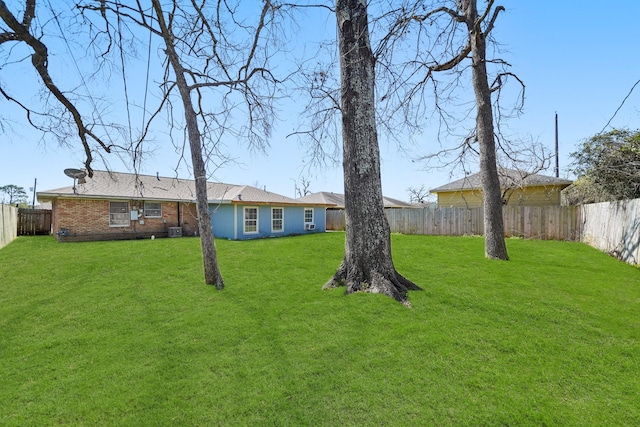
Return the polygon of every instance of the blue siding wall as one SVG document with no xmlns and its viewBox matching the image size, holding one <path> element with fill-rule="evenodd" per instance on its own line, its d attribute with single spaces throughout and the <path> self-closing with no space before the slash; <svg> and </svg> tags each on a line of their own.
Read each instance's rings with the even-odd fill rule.
<svg viewBox="0 0 640 427">
<path fill-rule="evenodd" d="M 210 209 L 211 220 L 212 224 L 214 237 L 219 238 L 234 239 L 234 207 L 231 205 L 210 205 L 209 209 Z"/>
<path fill-rule="evenodd" d="M 304 226 L 304 207 L 289 207 L 284 214 L 286 215 L 285 222 L 285 229 L 288 234 L 300 234 L 305 233 Z M 311 231 L 306 231 L 307 234 Z"/>
<path fill-rule="evenodd" d="M 287 216 L 285 222 L 285 231 L 289 234 L 306 234 L 316 232 L 324 232 L 326 225 L 326 217 L 325 208 L 321 207 L 314 207 L 313 222 L 315 225 L 315 230 L 304 230 L 304 207 L 290 207 L 285 213 Z"/>
<path fill-rule="evenodd" d="M 216 238 L 239 239 L 237 240 L 304 234 L 324 232 L 326 225 L 326 213 L 324 207 L 313 207 L 315 230 L 304 230 L 304 207 L 293 206 L 247 205 L 217 205 L 210 206 L 211 218 L 213 229 L 213 233 Z M 244 233 L 244 207 L 258 208 L 258 232 Z M 284 231 L 272 232 L 272 207 L 283 208 Z M 237 228 L 234 233 L 234 223 Z"/>
</svg>

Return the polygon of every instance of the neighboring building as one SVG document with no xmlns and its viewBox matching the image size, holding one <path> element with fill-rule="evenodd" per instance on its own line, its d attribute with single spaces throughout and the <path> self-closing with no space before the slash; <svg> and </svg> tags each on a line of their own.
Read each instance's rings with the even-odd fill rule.
<svg viewBox="0 0 640 427">
<path fill-rule="evenodd" d="M 345 205 L 344 195 L 342 194 L 330 192 L 317 192 L 295 199 L 300 202 L 335 205 L 330 207 L 328 209 L 344 209 Z M 412 207 L 412 204 L 395 199 L 383 196 L 384 207 L 389 208 Z"/>
<path fill-rule="evenodd" d="M 499 174 L 503 203 L 507 205 L 552 206 L 561 204 L 561 191 L 572 184 L 571 180 L 536 174 L 532 174 L 510 169 L 499 169 Z M 478 207 L 483 205 L 483 192 L 479 172 L 431 190 L 431 193 L 436 194 L 439 207 Z"/>
<path fill-rule="evenodd" d="M 345 200 L 343 194 L 328 192 L 318 192 L 296 199 L 297 201 L 306 203 L 323 204 L 327 205 L 326 212 L 326 222 L 325 224 L 326 230 L 337 231 L 342 231 L 346 229 L 345 208 Z M 414 205 L 398 200 L 383 196 L 383 201 L 385 210 L 389 209 L 400 208 L 415 207 Z"/>
<path fill-rule="evenodd" d="M 193 236 L 198 234 L 198 222 L 194 181 L 184 179 L 101 171 L 94 171 L 94 176 L 83 178 L 77 185 L 36 193 L 40 203 L 52 203 L 52 229 L 59 241 L 78 241 L 128 239 L 185 235 Z M 300 202 L 290 198 L 249 186 L 218 183 L 208 183 L 207 189 L 214 237 L 236 240 L 290 235 L 325 231 L 325 208 L 330 205 Z"/>
</svg>

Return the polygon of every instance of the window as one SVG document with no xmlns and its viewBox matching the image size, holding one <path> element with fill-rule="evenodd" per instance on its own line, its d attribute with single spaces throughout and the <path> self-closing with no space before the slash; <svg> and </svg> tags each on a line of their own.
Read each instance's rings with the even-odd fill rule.
<svg viewBox="0 0 640 427">
<path fill-rule="evenodd" d="M 109 225 L 112 227 L 128 227 L 130 224 L 130 219 L 129 206 L 128 202 L 110 202 L 110 206 Z"/>
<path fill-rule="evenodd" d="M 244 233 L 258 233 L 258 208 L 244 207 Z"/>
<path fill-rule="evenodd" d="M 282 232 L 283 230 L 283 223 L 284 217 L 283 208 L 272 208 L 272 232 Z"/>
<path fill-rule="evenodd" d="M 314 212 L 313 208 L 305 208 L 304 211 L 304 220 L 305 224 L 308 223 L 313 223 L 314 213 Z"/>
<path fill-rule="evenodd" d="M 161 209 L 162 204 L 158 203 L 144 202 L 144 216 L 148 218 L 158 218 L 162 217 L 162 207 Z"/>
</svg>

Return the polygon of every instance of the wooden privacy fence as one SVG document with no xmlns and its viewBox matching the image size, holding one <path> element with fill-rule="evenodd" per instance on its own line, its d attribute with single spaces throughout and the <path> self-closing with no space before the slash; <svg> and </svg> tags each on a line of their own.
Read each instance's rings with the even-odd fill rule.
<svg viewBox="0 0 640 427">
<path fill-rule="evenodd" d="M 341 231 L 345 230 L 345 220 L 344 209 L 339 209 L 328 208 L 326 211 L 326 230 L 337 231 Z"/>
<path fill-rule="evenodd" d="M 17 235 L 49 235 L 51 231 L 52 210 L 36 209 L 19 209 L 18 218 Z"/>
<path fill-rule="evenodd" d="M 640 265 L 640 199 L 635 199 L 582 205 L 583 241 L 592 246 L 608 253 L 632 265 Z"/>
<path fill-rule="evenodd" d="M 14 206 L 4 204 L 0 204 L 0 249 L 16 238 L 17 234 L 18 209 Z"/>
<path fill-rule="evenodd" d="M 484 225 L 483 208 L 478 208 L 386 208 L 385 212 L 392 232 L 405 234 L 458 236 L 465 235 L 484 235 Z M 568 240 L 580 240 L 581 229 L 580 206 L 503 206 L 503 217 L 506 236 L 541 239 Z M 344 210 L 327 210 L 327 230 L 344 230 Z"/>
<path fill-rule="evenodd" d="M 503 217 L 505 229 L 505 233 L 507 237 L 518 237 L 539 239 L 579 241 L 582 235 L 581 206 L 505 206 L 503 209 Z"/>
</svg>

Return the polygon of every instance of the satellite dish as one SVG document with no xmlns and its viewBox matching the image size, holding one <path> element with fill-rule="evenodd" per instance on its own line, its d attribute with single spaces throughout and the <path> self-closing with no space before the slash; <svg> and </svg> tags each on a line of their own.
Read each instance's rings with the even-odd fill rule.
<svg viewBox="0 0 640 427">
<path fill-rule="evenodd" d="M 83 178 L 87 176 L 86 171 L 80 169 L 68 168 L 64 170 L 65 175 L 72 178 L 77 179 Z"/>
<path fill-rule="evenodd" d="M 84 179 L 87 175 L 86 171 L 79 169 L 72 168 L 68 168 L 64 170 L 65 175 L 66 175 L 74 180 L 73 185 L 73 189 L 74 195 L 77 191 L 76 186 L 76 180 L 78 180 L 78 183 L 82 184 L 86 182 Z"/>
</svg>

